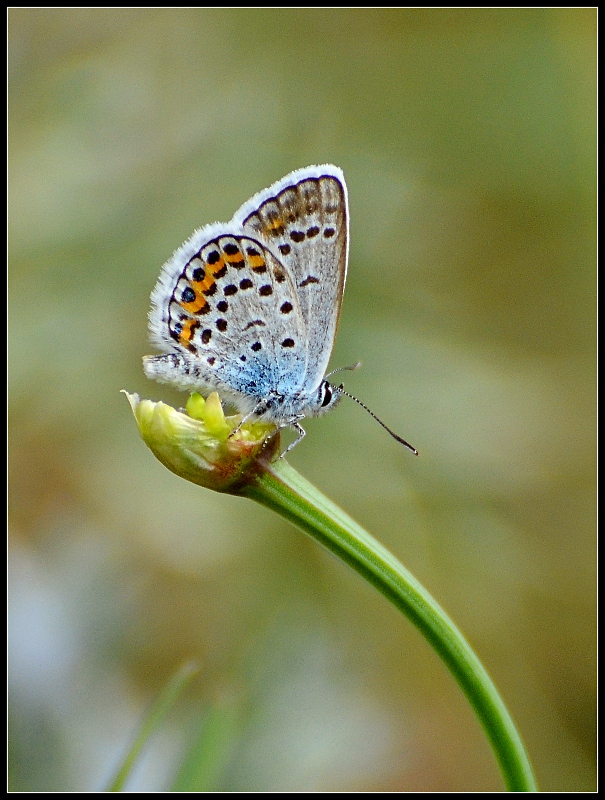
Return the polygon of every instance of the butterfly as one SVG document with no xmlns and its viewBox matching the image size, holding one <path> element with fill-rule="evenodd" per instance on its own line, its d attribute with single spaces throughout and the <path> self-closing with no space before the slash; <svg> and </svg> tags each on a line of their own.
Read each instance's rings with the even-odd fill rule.
<svg viewBox="0 0 605 800">
<path fill-rule="evenodd" d="M 242 423 L 253 417 L 274 423 L 279 428 L 293 426 L 299 435 L 282 456 L 306 436 L 300 420 L 327 412 L 347 393 L 327 380 L 326 371 L 334 343 L 347 273 L 349 216 L 346 184 L 342 170 L 329 163 L 295 170 L 243 204 L 229 223 L 214 223 L 197 230 L 163 267 L 151 297 L 149 320 L 150 339 L 164 354 L 144 357 L 144 370 L 147 377 L 188 390 L 215 391 L 244 415 Z"/>
</svg>

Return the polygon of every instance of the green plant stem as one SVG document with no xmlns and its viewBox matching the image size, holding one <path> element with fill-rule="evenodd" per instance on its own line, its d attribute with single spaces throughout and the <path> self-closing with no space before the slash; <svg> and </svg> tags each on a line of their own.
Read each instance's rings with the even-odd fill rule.
<svg viewBox="0 0 605 800">
<path fill-rule="evenodd" d="M 311 536 L 356 570 L 371 583 L 411 620 L 439 654 L 459 684 L 481 722 L 496 755 L 507 789 L 511 791 L 538 791 L 527 754 L 513 721 L 488 674 L 458 629 L 427 591 L 396 558 L 353 520 L 300 475 L 282 458 L 271 464 L 261 465 L 256 479 L 241 489 L 240 493 L 272 509 Z"/>
<path fill-rule="evenodd" d="M 143 719 L 138 732 L 109 786 L 105 791 L 112 792 L 122 791 L 123 787 L 133 768 L 135 762 L 142 748 L 157 730 L 177 698 L 195 674 L 199 671 L 199 667 L 191 662 L 186 662 L 177 672 L 162 690 Z"/>
</svg>

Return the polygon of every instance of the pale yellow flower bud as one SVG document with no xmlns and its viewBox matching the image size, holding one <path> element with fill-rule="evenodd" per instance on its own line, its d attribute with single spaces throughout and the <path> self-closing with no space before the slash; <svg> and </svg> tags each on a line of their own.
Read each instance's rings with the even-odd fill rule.
<svg viewBox="0 0 605 800">
<path fill-rule="evenodd" d="M 240 427 L 241 415 L 225 416 L 219 396 L 215 391 L 205 400 L 197 392 L 188 399 L 186 414 L 163 403 L 140 399 L 138 395 L 126 393 L 142 438 L 155 455 L 169 470 L 191 482 L 218 491 L 237 493 L 240 486 L 254 479 L 256 459 L 269 461 L 279 446 L 279 435 L 275 433 L 275 425 L 255 421 L 246 423 Z"/>
</svg>

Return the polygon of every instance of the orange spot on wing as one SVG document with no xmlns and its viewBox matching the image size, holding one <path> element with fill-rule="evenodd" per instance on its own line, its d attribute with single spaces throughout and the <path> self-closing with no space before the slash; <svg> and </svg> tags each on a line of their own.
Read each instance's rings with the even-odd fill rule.
<svg viewBox="0 0 605 800">
<path fill-rule="evenodd" d="M 206 264 L 206 269 L 210 271 L 214 276 L 218 273 L 224 268 L 225 264 L 222 255 L 221 258 L 213 264 Z"/>
<path fill-rule="evenodd" d="M 196 298 L 190 302 L 184 302 L 181 300 L 179 304 L 185 310 L 190 313 L 197 314 L 209 304 L 206 299 L 196 287 L 200 287 L 206 282 L 203 281 L 195 284 L 195 290 Z M 214 280 L 210 279 L 210 284 L 214 284 Z M 195 322 L 193 319 L 188 322 Z"/>
<path fill-rule="evenodd" d="M 239 251 L 233 255 L 225 254 L 224 258 L 226 262 L 230 265 L 238 265 L 242 267 L 246 264 L 243 258 L 243 254 Z M 217 265 L 213 265 L 213 268 Z"/>
<path fill-rule="evenodd" d="M 192 281 L 191 284 L 196 293 L 196 301 L 197 299 L 197 295 L 207 290 L 215 284 L 215 281 L 213 276 L 210 272 L 206 272 L 203 281 Z M 208 270 L 212 269 L 213 266 L 207 265 Z"/>
<path fill-rule="evenodd" d="M 279 236 L 283 234 L 285 230 L 285 223 L 281 218 L 277 217 L 269 220 L 265 223 L 263 227 L 263 231 L 266 235 L 273 236 Z"/>
<path fill-rule="evenodd" d="M 179 335 L 179 341 L 186 346 L 190 342 L 193 337 L 196 328 L 199 327 L 199 323 L 194 319 L 190 319 L 183 323 L 181 331 Z"/>
</svg>

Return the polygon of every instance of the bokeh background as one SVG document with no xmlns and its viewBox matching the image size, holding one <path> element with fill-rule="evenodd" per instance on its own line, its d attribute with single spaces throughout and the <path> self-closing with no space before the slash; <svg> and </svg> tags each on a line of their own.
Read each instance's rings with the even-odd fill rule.
<svg viewBox="0 0 605 800">
<path fill-rule="evenodd" d="M 414 628 L 360 578 L 309 539 L 260 507 L 187 484 L 160 466 L 140 440 L 122 388 L 181 406 L 185 397 L 143 377 L 148 299 L 162 264 L 196 227 L 229 217 L 249 196 L 299 166 L 332 161 L 346 171 L 352 216 L 349 277 L 332 367 L 363 361 L 363 370 L 343 375 L 347 387 L 421 451 L 415 459 L 352 402 L 307 425 L 308 438 L 288 457 L 292 464 L 389 547 L 454 617 L 492 675 L 520 728 L 544 791 L 589 791 L 595 785 L 595 9 L 398 10 L 14 9 L 9 12 L 9 375 L 10 379 L 9 714 L 11 789 L 23 791 L 99 790 L 111 776 L 149 703 L 186 659 L 196 659 L 201 671 L 146 751 L 128 786 L 136 790 L 166 790 L 197 733 L 213 725 L 214 759 L 204 787 L 221 791 L 334 790 L 428 791 L 499 790 L 503 785 L 485 738 L 453 679 Z"/>
</svg>

